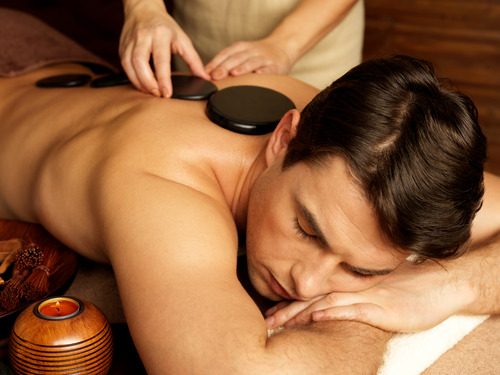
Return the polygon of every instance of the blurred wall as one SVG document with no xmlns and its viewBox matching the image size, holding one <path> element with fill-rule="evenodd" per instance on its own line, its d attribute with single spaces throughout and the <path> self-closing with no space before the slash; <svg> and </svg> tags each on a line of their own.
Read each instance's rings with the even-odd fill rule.
<svg viewBox="0 0 500 375">
<path fill-rule="evenodd" d="M 434 65 L 439 76 L 447 77 L 459 90 L 472 97 L 479 111 L 480 121 L 489 139 L 490 147 L 490 156 L 500 166 L 500 0 L 365 0 L 366 8 L 366 22 L 364 59 L 397 54 L 406 54 L 430 60 Z M 494 167 L 500 172 L 500 167 Z"/>
</svg>

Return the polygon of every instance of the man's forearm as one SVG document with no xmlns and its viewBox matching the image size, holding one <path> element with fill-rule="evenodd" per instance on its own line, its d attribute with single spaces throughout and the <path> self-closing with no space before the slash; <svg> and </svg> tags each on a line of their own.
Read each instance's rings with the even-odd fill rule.
<svg viewBox="0 0 500 375">
<path fill-rule="evenodd" d="M 393 334 L 362 323 L 343 321 L 315 323 L 307 326 L 284 330 L 275 335 L 268 340 L 267 349 L 272 352 L 285 350 L 289 352 L 290 366 L 295 369 L 297 373 L 335 374 L 358 374 L 367 375 L 376 373 L 381 364 L 387 343 Z"/>
<path fill-rule="evenodd" d="M 458 277 L 467 277 L 474 292 L 476 297 L 473 303 L 468 305 L 465 313 L 474 314 L 500 314 L 500 233 L 488 242 L 472 250 L 467 254 L 456 260 L 458 267 L 454 268 L 454 272 L 456 272 Z"/>
</svg>

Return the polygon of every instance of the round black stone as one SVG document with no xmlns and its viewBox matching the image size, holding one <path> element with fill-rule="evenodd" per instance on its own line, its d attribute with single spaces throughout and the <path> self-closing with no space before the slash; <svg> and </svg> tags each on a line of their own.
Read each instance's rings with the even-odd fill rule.
<svg viewBox="0 0 500 375">
<path fill-rule="evenodd" d="M 210 97 L 213 93 L 217 91 L 217 87 L 211 82 L 206 80 L 199 77 L 188 75 L 171 75 L 172 85 L 172 90 L 173 88 L 172 98 L 188 100 L 204 100 Z"/>
<path fill-rule="evenodd" d="M 279 122 L 282 116 L 289 110 L 295 108 L 294 103 L 286 96 L 274 90 L 267 88 L 255 86 L 233 86 L 218 91 L 209 98 L 207 105 L 206 112 L 209 119 L 216 124 L 227 129 L 241 134 L 258 135 L 265 134 L 273 131 Z"/>
<path fill-rule="evenodd" d="M 41 79 L 36 82 L 36 87 L 49 88 L 74 87 L 82 86 L 87 84 L 90 80 L 91 76 L 87 74 L 65 74 L 59 75 L 51 76 Z"/>
</svg>

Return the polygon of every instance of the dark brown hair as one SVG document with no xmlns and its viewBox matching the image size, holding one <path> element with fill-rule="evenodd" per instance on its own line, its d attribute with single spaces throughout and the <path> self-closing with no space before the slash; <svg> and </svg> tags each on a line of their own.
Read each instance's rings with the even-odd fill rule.
<svg viewBox="0 0 500 375">
<path fill-rule="evenodd" d="M 478 124 L 477 111 L 471 100 L 463 94 L 444 88 L 435 75 L 431 63 L 406 56 L 396 56 L 391 58 L 371 60 L 355 67 L 316 96 L 303 111 L 296 135 L 290 142 L 283 167 L 287 168 L 297 162 L 322 163 L 326 158 L 336 155 L 344 156 L 352 173 L 361 185 L 377 214 L 382 231 L 397 247 L 423 258 L 441 259 L 459 255 L 470 237 L 471 223 L 482 202 L 483 190 L 483 167 L 486 156 L 486 140 Z"/>
</svg>

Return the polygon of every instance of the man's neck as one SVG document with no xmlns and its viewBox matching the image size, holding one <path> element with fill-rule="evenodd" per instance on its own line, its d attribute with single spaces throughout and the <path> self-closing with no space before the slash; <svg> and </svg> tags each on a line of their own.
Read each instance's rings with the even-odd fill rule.
<svg viewBox="0 0 500 375">
<path fill-rule="evenodd" d="M 257 178 L 259 177 L 266 167 L 265 160 L 265 149 L 262 149 L 256 156 L 238 170 L 236 175 L 231 182 L 231 188 L 230 192 L 226 192 L 226 198 L 239 232 L 244 233 L 246 226 L 247 214 L 249 197 L 254 184 Z M 224 173 L 224 169 L 220 170 Z"/>
</svg>

